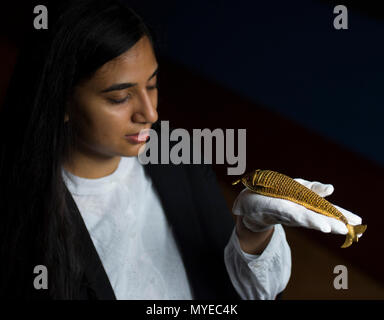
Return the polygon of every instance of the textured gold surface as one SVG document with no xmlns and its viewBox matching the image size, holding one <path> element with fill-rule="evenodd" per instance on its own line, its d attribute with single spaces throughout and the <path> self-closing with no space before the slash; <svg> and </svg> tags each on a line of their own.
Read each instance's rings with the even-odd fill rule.
<svg viewBox="0 0 384 320">
<path fill-rule="evenodd" d="M 253 192 L 266 196 L 284 199 L 297 203 L 317 213 L 331 217 L 341 221 L 345 224 L 348 230 L 345 242 L 341 247 L 344 248 L 348 247 L 354 242 L 358 242 L 358 235 L 363 233 L 367 227 L 366 225 L 360 225 L 354 226 L 350 225 L 344 215 L 330 203 L 322 197 L 293 179 L 283 174 L 269 170 L 262 170 L 258 169 L 250 173 L 246 174 L 240 179 L 239 179 L 232 184 L 234 185 L 241 182 L 249 189 Z"/>
</svg>

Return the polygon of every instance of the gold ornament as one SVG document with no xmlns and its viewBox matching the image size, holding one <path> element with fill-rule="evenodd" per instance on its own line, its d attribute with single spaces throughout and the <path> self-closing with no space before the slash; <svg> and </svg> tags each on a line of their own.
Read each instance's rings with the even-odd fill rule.
<svg viewBox="0 0 384 320">
<path fill-rule="evenodd" d="M 331 217 L 343 222 L 347 226 L 348 232 L 345 241 L 341 248 L 349 247 L 354 242 L 358 242 L 358 235 L 363 233 L 366 229 L 368 225 L 359 225 L 353 226 L 349 224 L 345 216 L 337 209 L 333 205 L 313 191 L 291 178 L 283 174 L 274 171 L 258 169 L 245 175 L 241 178 L 232 183 L 234 185 L 240 182 L 246 187 L 253 192 L 266 196 L 284 199 L 297 203 L 315 212 L 326 216 Z"/>
</svg>

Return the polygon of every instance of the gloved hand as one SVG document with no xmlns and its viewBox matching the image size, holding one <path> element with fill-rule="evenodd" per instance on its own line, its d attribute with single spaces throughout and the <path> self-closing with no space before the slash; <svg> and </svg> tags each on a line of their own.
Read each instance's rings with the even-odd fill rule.
<svg viewBox="0 0 384 320">
<path fill-rule="evenodd" d="M 250 230 L 254 232 L 259 232 L 267 230 L 276 224 L 283 224 L 289 226 L 299 226 L 318 230 L 326 233 L 347 234 L 348 232 L 346 225 L 342 222 L 334 218 L 328 217 L 310 210 L 303 206 L 288 200 L 270 197 L 254 193 L 246 188 L 240 192 L 236 199 L 232 210 L 235 215 L 243 216 L 243 224 Z M 295 180 L 324 198 L 333 193 L 334 187 L 330 184 L 325 184 L 315 181 L 311 182 L 300 178 L 295 178 Z M 346 218 L 351 225 L 356 225 L 361 224 L 362 220 L 360 217 L 340 207 L 333 204 Z"/>
</svg>

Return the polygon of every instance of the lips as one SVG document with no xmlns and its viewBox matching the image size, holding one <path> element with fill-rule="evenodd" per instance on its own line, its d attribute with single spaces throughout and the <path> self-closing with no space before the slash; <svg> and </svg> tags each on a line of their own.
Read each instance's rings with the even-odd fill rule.
<svg viewBox="0 0 384 320">
<path fill-rule="evenodd" d="M 126 138 L 132 142 L 137 143 L 145 142 L 149 137 L 149 129 L 143 129 L 138 132 L 138 133 L 130 135 L 125 135 Z"/>
</svg>

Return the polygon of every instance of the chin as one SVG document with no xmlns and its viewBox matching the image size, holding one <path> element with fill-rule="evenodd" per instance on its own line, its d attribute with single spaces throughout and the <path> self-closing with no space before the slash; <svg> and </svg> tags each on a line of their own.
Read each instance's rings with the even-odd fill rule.
<svg viewBox="0 0 384 320">
<path fill-rule="evenodd" d="M 141 148 L 143 147 L 143 151 L 144 149 L 145 144 L 143 143 L 144 144 L 140 144 L 132 146 L 125 152 L 123 152 L 123 156 L 128 157 L 133 157 L 137 156 L 142 152 Z"/>
</svg>

